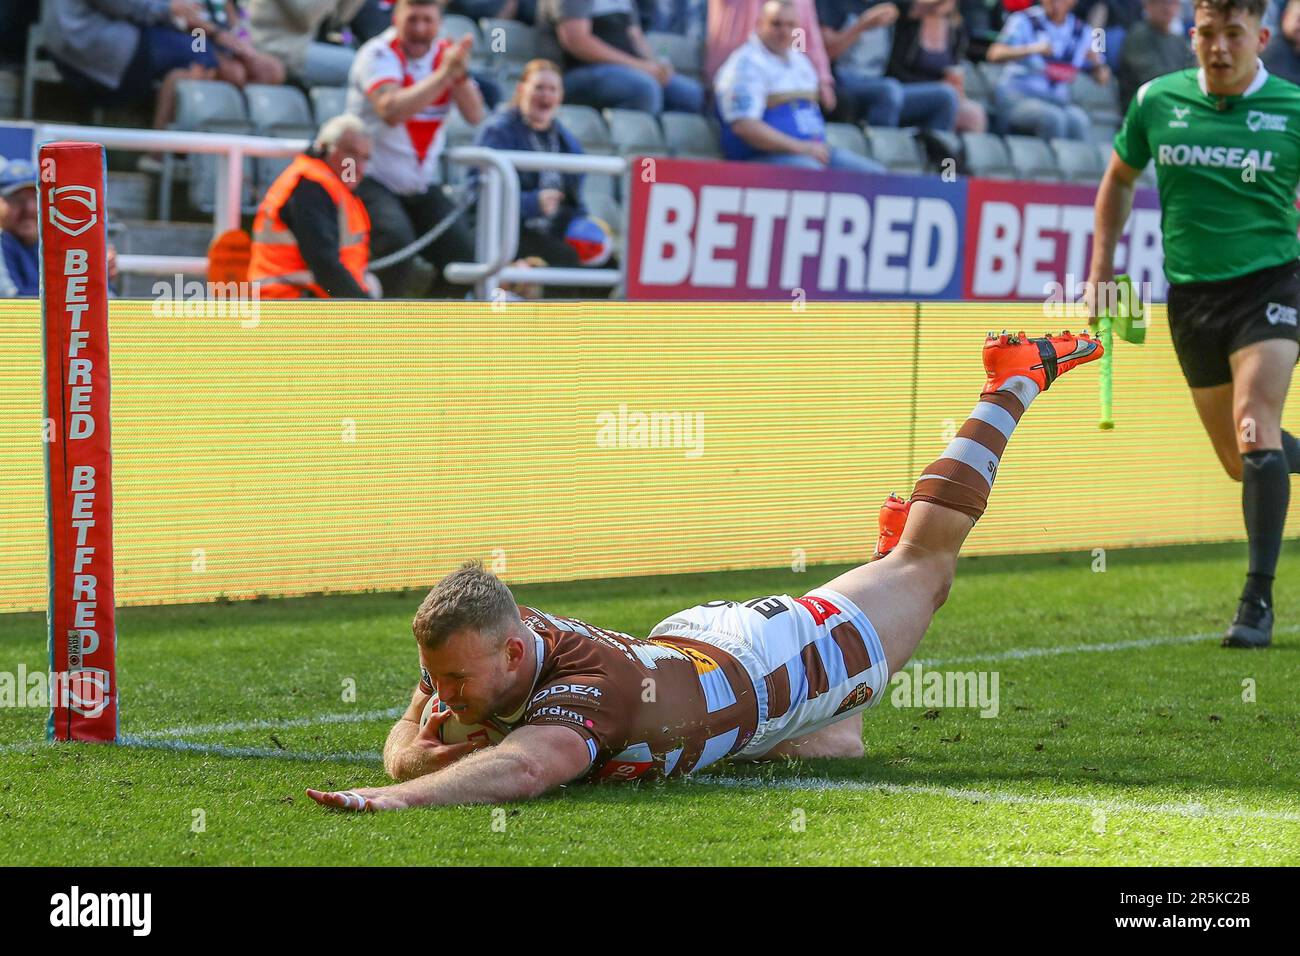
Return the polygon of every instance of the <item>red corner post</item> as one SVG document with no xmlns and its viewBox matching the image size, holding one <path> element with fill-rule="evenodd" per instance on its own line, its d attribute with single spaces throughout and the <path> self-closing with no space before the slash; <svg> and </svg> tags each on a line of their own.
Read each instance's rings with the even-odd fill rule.
<svg viewBox="0 0 1300 956">
<path fill-rule="evenodd" d="M 115 668 L 116 641 L 112 523 L 112 488 L 105 203 L 105 156 L 100 144 L 66 142 L 46 144 L 39 149 L 38 192 L 44 356 L 44 391 L 49 557 L 48 633 L 51 677 L 51 712 L 46 735 L 57 740 L 116 741 L 118 733 L 118 689 Z"/>
</svg>

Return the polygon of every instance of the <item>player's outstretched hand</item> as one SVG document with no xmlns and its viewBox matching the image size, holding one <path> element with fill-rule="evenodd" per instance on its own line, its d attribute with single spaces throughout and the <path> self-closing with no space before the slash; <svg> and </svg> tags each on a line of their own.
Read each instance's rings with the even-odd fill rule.
<svg viewBox="0 0 1300 956">
<path fill-rule="evenodd" d="M 324 806 L 352 812 L 374 812 L 382 810 L 401 809 L 405 807 L 405 803 L 399 798 L 387 792 L 388 788 L 367 788 L 335 792 L 325 792 L 307 788 L 306 793 L 311 799 Z"/>
</svg>

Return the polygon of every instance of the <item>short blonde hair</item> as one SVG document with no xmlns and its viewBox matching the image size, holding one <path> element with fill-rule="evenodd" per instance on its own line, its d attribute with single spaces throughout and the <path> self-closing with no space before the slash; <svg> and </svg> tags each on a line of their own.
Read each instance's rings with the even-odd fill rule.
<svg viewBox="0 0 1300 956">
<path fill-rule="evenodd" d="M 452 633 L 464 629 L 472 629 L 502 641 L 512 630 L 511 625 L 519 620 L 517 604 L 509 588 L 478 561 L 470 561 L 438 582 L 421 604 L 411 625 L 418 645 L 430 649 L 440 648 Z"/>
</svg>

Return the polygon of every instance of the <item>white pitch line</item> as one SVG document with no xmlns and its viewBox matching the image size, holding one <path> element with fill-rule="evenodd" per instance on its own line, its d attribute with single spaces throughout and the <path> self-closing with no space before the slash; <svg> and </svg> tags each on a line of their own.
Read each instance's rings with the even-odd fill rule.
<svg viewBox="0 0 1300 956">
<path fill-rule="evenodd" d="M 396 718 L 406 710 L 403 706 L 363 712 L 347 712 L 308 717 L 288 718 L 266 718 L 244 721 L 237 721 L 214 724 L 189 726 L 177 726 L 171 728 L 139 731 L 134 736 L 140 738 L 163 738 L 240 732 L 254 730 L 269 730 L 300 727 L 309 727 L 321 724 L 357 723 Z"/>
<path fill-rule="evenodd" d="M 689 778 L 692 784 L 709 784 L 727 787 L 772 790 L 830 790 L 937 796 L 970 802 L 1036 806 L 1071 806 L 1087 809 L 1100 809 L 1115 813 L 1154 813 L 1199 818 L 1252 819 L 1300 823 L 1300 812 L 1259 810 L 1239 807 L 1211 808 L 1198 803 L 1174 804 L 1149 804 L 1130 801 L 1068 796 L 1048 797 L 1027 795 L 1002 791 L 984 791 L 927 785 L 801 777 L 774 780 L 757 778 L 719 777 Z"/>
<path fill-rule="evenodd" d="M 312 762 L 327 762 L 331 761 L 365 763 L 382 763 L 382 756 L 379 752 L 368 751 L 317 752 L 282 749 L 270 747 L 251 747 L 197 742 L 180 739 L 164 739 L 148 738 L 132 735 L 122 735 L 116 745 L 108 744 L 102 746 L 114 746 L 213 754 L 219 756 L 268 758 Z M 68 742 L 42 740 L 13 744 L 0 745 L 0 754 L 34 752 L 64 746 L 69 746 Z"/>
<path fill-rule="evenodd" d="M 1005 651 L 956 657 L 925 659 L 913 659 L 908 665 L 918 663 L 925 667 L 933 667 L 963 663 L 980 663 L 1046 657 L 1077 653 L 1102 653 L 1165 646 L 1190 644 L 1222 638 L 1222 632 L 1207 632 L 1197 634 L 1134 639 L 1126 641 L 1089 643 L 1063 646 L 1013 648 Z M 1300 625 L 1275 628 L 1275 633 L 1293 633 L 1300 630 Z"/>
<path fill-rule="evenodd" d="M 124 735 L 119 742 L 122 746 L 210 754 L 219 756 L 268 758 L 308 762 L 332 762 L 377 763 L 382 762 L 382 754 L 371 751 L 316 752 L 286 750 L 267 747 L 249 747 L 176 740 L 147 739 L 136 736 Z"/>
<path fill-rule="evenodd" d="M 918 663 L 925 667 L 1031 659 L 1078 653 L 1102 653 L 1198 643 L 1221 637 L 1219 631 L 1194 634 L 1145 638 L 1112 642 L 1098 642 L 1072 645 L 1014 648 L 1004 651 L 954 657 L 913 659 L 908 665 Z M 177 738 L 259 730 L 271 730 L 341 723 L 357 723 L 396 718 L 405 711 L 401 706 L 382 710 L 334 713 L 310 717 L 284 718 L 267 718 L 202 725 L 182 725 L 169 728 L 137 731 L 133 736 L 137 741 L 149 738 Z M 42 743 L 29 742 L 0 746 L 0 753 L 21 752 L 39 747 Z M 1300 624 L 1275 629 L 1278 634 L 1300 632 Z M 283 753 L 267 748 L 270 754 Z"/>
</svg>

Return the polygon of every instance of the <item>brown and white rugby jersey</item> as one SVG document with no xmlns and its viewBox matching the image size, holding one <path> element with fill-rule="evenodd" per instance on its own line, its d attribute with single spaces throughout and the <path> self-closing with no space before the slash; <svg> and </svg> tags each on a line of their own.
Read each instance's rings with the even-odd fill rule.
<svg viewBox="0 0 1300 956">
<path fill-rule="evenodd" d="M 757 727 L 758 707 L 753 685 L 743 666 L 733 656 L 711 645 L 683 638 L 645 640 L 519 605 L 520 619 L 540 640 L 542 658 L 539 676 L 521 718 L 510 727 L 532 724 L 570 726 L 586 740 L 593 762 L 588 779 L 611 780 L 649 779 L 688 774 L 741 749 L 751 740 Z"/>
</svg>

